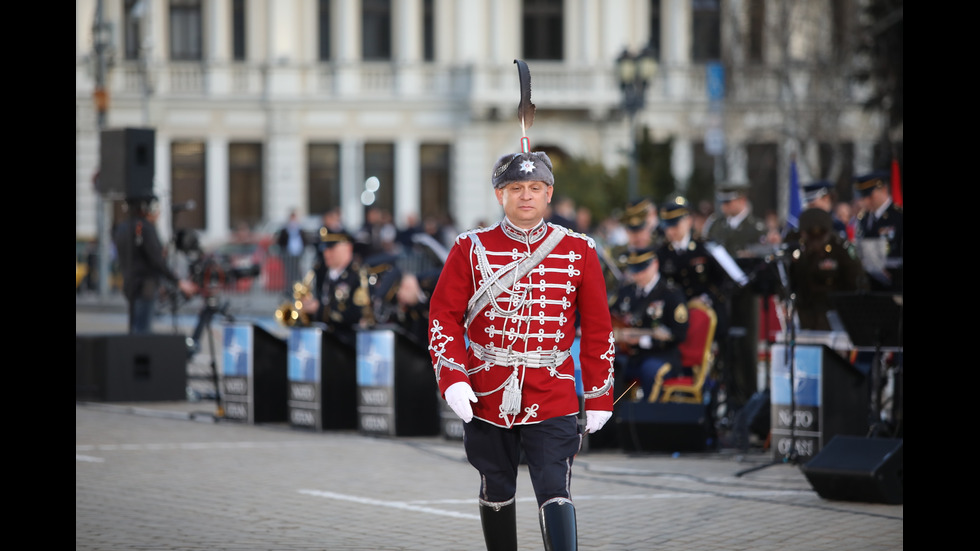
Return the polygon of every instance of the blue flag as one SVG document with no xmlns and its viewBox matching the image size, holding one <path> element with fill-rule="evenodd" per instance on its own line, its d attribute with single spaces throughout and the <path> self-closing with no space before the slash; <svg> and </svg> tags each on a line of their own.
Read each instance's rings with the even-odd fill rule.
<svg viewBox="0 0 980 551">
<path fill-rule="evenodd" d="M 794 229 L 799 229 L 799 219 L 801 212 L 801 199 L 796 162 L 794 158 L 791 162 L 790 168 L 789 191 L 789 205 L 787 217 L 787 225 Z"/>
</svg>

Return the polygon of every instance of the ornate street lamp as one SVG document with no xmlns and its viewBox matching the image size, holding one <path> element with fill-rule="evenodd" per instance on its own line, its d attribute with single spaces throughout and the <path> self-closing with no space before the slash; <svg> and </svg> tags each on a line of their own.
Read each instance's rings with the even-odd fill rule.
<svg viewBox="0 0 980 551">
<path fill-rule="evenodd" d="M 645 94 L 649 84 L 657 73 L 658 65 L 656 58 L 649 46 L 637 54 L 633 54 L 625 49 L 617 59 L 617 72 L 623 97 L 623 108 L 629 116 L 632 149 L 630 154 L 629 179 L 629 197 L 631 201 L 637 197 L 637 180 L 638 146 L 636 123 L 636 114 L 645 107 Z"/>
</svg>

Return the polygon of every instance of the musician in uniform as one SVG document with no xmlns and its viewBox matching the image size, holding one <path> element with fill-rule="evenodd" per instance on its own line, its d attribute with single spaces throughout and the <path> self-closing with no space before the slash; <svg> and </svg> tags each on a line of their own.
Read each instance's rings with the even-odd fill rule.
<svg viewBox="0 0 980 551">
<path fill-rule="evenodd" d="M 844 242 L 849 240 L 846 223 L 838 219 L 834 214 L 833 184 L 829 181 L 819 180 L 802 185 L 803 205 L 801 212 L 811 208 L 818 208 L 831 214 L 832 229 Z M 782 240 L 783 244 L 793 244 L 798 242 L 802 236 L 799 228 L 788 227 Z"/>
<path fill-rule="evenodd" d="M 627 261 L 631 253 L 646 248 L 655 248 L 664 240 L 655 203 L 649 198 L 643 197 L 630 201 L 620 218 L 627 234 L 627 242 L 609 250 L 609 255 L 621 273 L 627 269 Z M 611 283 L 610 292 L 615 291 L 622 282 L 618 280 L 606 282 Z"/>
<path fill-rule="evenodd" d="M 736 409 L 747 402 L 756 390 L 758 356 L 759 324 L 761 309 L 760 295 L 754 285 L 732 288 L 728 305 L 728 331 L 724 337 L 731 341 L 720 361 L 729 369 L 730 381 L 728 392 Z M 748 182 L 734 181 L 722 185 L 716 194 L 720 205 L 721 216 L 711 221 L 706 231 L 706 240 L 720 244 L 747 274 L 763 272 L 765 255 L 760 253 L 767 234 L 767 228 L 764 220 L 754 215 L 747 193 L 749 188 Z"/>
<path fill-rule="evenodd" d="M 800 237 L 794 242 L 788 242 L 786 252 L 790 257 L 789 277 L 795 300 L 794 305 L 801 330 L 832 331 L 826 313 L 833 309 L 829 296 L 833 293 L 867 291 L 867 282 L 861 262 L 852 243 L 843 238 L 834 230 L 831 215 L 821 208 L 809 208 L 800 215 Z"/>
<path fill-rule="evenodd" d="M 521 152 L 502 155 L 492 168 L 491 181 L 496 198 L 505 217 L 493 225 L 459 234 L 452 246 L 430 301 L 429 349 L 438 386 L 452 410 L 464 421 L 464 447 L 468 461 L 480 474 L 478 504 L 487 549 L 517 549 L 516 512 L 516 486 L 522 453 L 526 460 L 537 502 L 540 527 L 546 549 L 575 549 L 577 545 L 576 515 L 570 492 L 571 465 L 582 444 L 575 366 L 570 350 L 578 334 L 581 379 L 584 390 L 585 433 L 597 432 L 612 417 L 615 349 L 605 284 L 594 240 L 588 236 L 543 220 L 555 186 L 551 160 L 545 152 L 530 152 L 527 137 L 522 138 Z M 534 117 L 526 65 L 518 61 L 523 87 L 520 114 L 524 130 Z"/>
<path fill-rule="evenodd" d="M 709 252 L 703 239 L 695 237 L 693 233 L 693 220 L 689 206 L 685 197 L 679 196 L 673 200 L 665 203 L 661 210 L 660 217 L 666 238 L 657 250 L 660 274 L 681 290 L 688 301 L 695 298 L 701 299 L 715 310 L 718 317 L 718 326 L 716 336 L 727 330 L 726 319 L 723 315 L 727 310 L 726 292 L 730 286 L 730 280 L 721 265 Z"/>
<path fill-rule="evenodd" d="M 318 248 L 322 261 L 320 268 L 316 272 L 311 293 L 302 298 L 302 311 L 310 316 L 313 321 L 321 322 L 344 343 L 353 347 L 356 343 L 356 329 L 362 322 L 373 321 L 365 318 L 365 314 L 370 312 L 372 305 L 368 286 L 361 268 L 353 259 L 354 244 L 351 235 L 345 231 L 332 232 L 321 230 Z"/>
<path fill-rule="evenodd" d="M 686 337 L 688 326 L 687 300 L 683 292 L 670 281 L 662 277 L 659 271 L 659 262 L 655 249 L 648 248 L 633 252 L 627 262 L 628 281 L 619 288 L 610 303 L 610 309 L 616 326 L 617 364 L 623 367 L 622 375 L 617 377 L 626 385 L 635 380 L 639 381 L 641 393 L 636 396 L 652 397 L 652 389 L 658 372 L 665 368 L 665 378 L 692 374 L 684 371 L 678 346 Z"/>
<path fill-rule="evenodd" d="M 903 293 L 903 209 L 893 202 L 888 185 L 890 178 L 888 172 L 874 172 L 855 178 L 855 189 L 860 207 L 855 240 L 859 243 L 868 240 L 879 240 L 884 249 L 884 266 L 880 267 L 865 265 L 865 269 L 871 269 L 871 291 Z"/>
</svg>

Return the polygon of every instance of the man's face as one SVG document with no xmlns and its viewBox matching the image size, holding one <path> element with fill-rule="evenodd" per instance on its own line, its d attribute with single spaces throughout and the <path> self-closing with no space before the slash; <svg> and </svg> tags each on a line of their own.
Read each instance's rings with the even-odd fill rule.
<svg viewBox="0 0 980 551">
<path fill-rule="evenodd" d="M 499 203 L 503 208 L 505 214 L 512 223 L 523 229 L 530 229 L 539 223 L 544 217 L 553 194 L 553 188 L 545 183 L 538 181 L 524 181 L 520 182 L 513 182 L 495 190 L 495 194 Z"/>
<path fill-rule="evenodd" d="M 630 272 L 630 276 L 633 282 L 639 287 L 644 287 L 652 281 L 659 272 L 659 262 L 655 257 L 643 270 L 636 272 Z"/>
<path fill-rule="evenodd" d="M 346 267 L 351 263 L 353 256 L 353 244 L 348 241 L 343 241 L 323 250 L 323 256 L 325 265 L 330 269 L 338 270 Z"/>
<path fill-rule="evenodd" d="M 664 230 L 666 238 L 672 242 L 678 242 L 683 240 L 690 232 L 693 221 L 690 216 L 684 216 L 673 225 L 667 225 Z"/>
<path fill-rule="evenodd" d="M 806 205 L 807 208 L 818 208 L 823 210 L 827 212 L 831 212 L 833 205 L 833 203 L 830 195 L 822 195 L 822 196 L 811 202 Z"/>
<path fill-rule="evenodd" d="M 725 216 L 734 216 L 738 214 L 742 211 L 742 206 L 743 200 L 740 198 L 736 198 L 731 200 L 721 202 L 720 208 Z"/>
<path fill-rule="evenodd" d="M 651 244 L 653 240 L 651 229 L 645 226 L 637 229 L 629 228 L 627 232 L 628 242 L 629 246 L 637 249 L 646 247 Z"/>
</svg>

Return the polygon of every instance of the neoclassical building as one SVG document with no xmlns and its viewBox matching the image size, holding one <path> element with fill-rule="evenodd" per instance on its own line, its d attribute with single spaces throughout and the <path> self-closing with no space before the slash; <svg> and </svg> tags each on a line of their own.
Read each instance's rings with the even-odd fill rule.
<svg viewBox="0 0 980 551">
<path fill-rule="evenodd" d="M 196 204 L 193 210 L 181 212 L 178 225 L 199 230 L 204 242 L 224 241 L 235 227 L 282 223 L 292 208 L 309 217 L 340 207 L 346 226 L 360 226 L 368 202 L 391 211 L 397 224 L 413 216 L 451 217 L 460 230 L 501 216 L 490 187 L 490 168 L 500 155 L 518 150 L 521 131 L 516 115 L 519 91 L 515 58 L 525 59 L 530 67 L 537 117 L 528 133 L 532 147 L 599 162 L 612 171 L 628 164 L 636 129 L 645 128 L 654 141 L 671 142 L 671 174 L 682 191 L 701 167 L 714 177 L 749 181 L 754 202 L 779 211 L 786 197 L 789 158 L 799 158 L 802 178 L 834 178 L 844 189 L 853 173 L 878 167 L 875 149 L 884 132 L 882 115 L 862 109 L 863 86 L 849 78 L 847 69 L 862 59 L 852 55 L 862 0 L 269 0 L 76 0 L 76 236 L 98 237 L 118 217 L 127 186 L 150 187 L 163 203 L 162 231 L 172 228 L 168 205 Z M 655 63 L 646 83 L 645 101 L 628 117 L 617 58 L 645 50 Z M 130 164 L 140 148 L 149 148 L 153 171 L 141 181 L 105 182 L 99 169 L 107 154 Z M 151 129 L 151 142 L 104 151 L 102 136 L 121 129 Z M 379 188 L 366 189 L 370 177 Z"/>
</svg>

